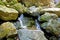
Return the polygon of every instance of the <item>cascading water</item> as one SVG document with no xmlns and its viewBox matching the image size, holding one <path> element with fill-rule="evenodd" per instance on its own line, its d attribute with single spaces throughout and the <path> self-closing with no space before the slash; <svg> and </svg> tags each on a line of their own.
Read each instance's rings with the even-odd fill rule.
<svg viewBox="0 0 60 40">
<path fill-rule="evenodd" d="M 38 16 L 39 14 L 40 13 L 36 11 L 40 8 L 38 8 L 34 6 L 33 6 L 29 8 L 29 11 L 33 14 L 31 15 Z M 36 29 L 39 30 L 40 28 L 40 26 L 37 20 L 35 20 Z"/>
<path fill-rule="evenodd" d="M 26 29 L 28 27 L 23 25 L 23 21 L 22 21 L 24 17 L 22 13 L 21 15 L 18 19 L 20 22 L 21 28 L 25 28 Z"/>
<path fill-rule="evenodd" d="M 40 25 L 38 21 L 39 19 L 40 21 L 39 17 L 40 19 L 40 15 L 38 15 L 38 19 L 34 21 L 36 22 L 36 28 L 39 30 L 41 30 Z"/>
</svg>

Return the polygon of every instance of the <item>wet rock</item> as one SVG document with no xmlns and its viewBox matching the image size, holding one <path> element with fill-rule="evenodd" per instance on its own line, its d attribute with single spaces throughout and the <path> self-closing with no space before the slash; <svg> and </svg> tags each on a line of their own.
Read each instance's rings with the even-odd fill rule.
<svg viewBox="0 0 60 40">
<path fill-rule="evenodd" d="M 55 36 L 60 37 L 60 22 L 56 19 L 52 19 L 48 21 L 47 24 L 46 23 L 44 27 L 42 26 L 40 26 L 46 29 L 48 31 L 54 35 L 57 35 Z M 43 23 L 43 25 L 44 25 L 44 24 Z"/>
<path fill-rule="evenodd" d="M 44 37 L 44 33 L 40 30 L 32 30 L 24 29 L 20 29 L 18 32 L 18 33 L 20 40 L 48 40 Z"/>
<path fill-rule="evenodd" d="M 36 6 L 48 6 L 49 5 L 51 0 L 22 0 L 22 3 L 24 3 L 26 7 L 30 7 L 35 5 Z"/>
<path fill-rule="evenodd" d="M 41 24 L 41 27 L 44 29 L 46 29 L 48 22 L 45 22 Z"/>
<path fill-rule="evenodd" d="M 55 14 L 51 14 L 46 12 L 46 13 L 42 15 L 39 19 L 41 21 L 49 21 L 51 19 L 57 19 L 59 17 Z"/>
<path fill-rule="evenodd" d="M 16 9 L 8 8 L 5 6 L 0 5 L 0 19 L 7 21 L 10 20 L 16 20 L 18 16 L 18 11 L 14 10 Z"/>
<path fill-rule="evenodd" d="M 50 40 L 59 40 L 55 37 L 53 36 L 48 39 Z"/>
<path fill-rule="evenodd" d="M 32 6 L 28 8 L 28 13 L 33 16 L 38 16 L 40 13 L 41 15 L 40 10 L 43 8 L 39 6 L 40 7 Z"/>
<path fill-rule="evenodd" d="M 17 22 L 11 22 L 15 25 L 16 29 L 21 29 L 21 25 L 19 21 L 15 21 Z"/>
<path fill-rule="evenodd" d="M 13 8 L 17 10 L 18 12 L 23 13 L 27 12 L 28 10 L 29 9 L 20 3 L 17 3 L 11 6 L 11 8 Z"/>
<path fill-rule="evenodd" d="M 47 8 L 40 10 L 43 12 L 48 12 L 56 14 L 60 17 L 60 8 Z"/>
<path fill-rule="evenodd" d="M 1 24 L 0 29 L 0 38 L 2 38 L 6 36 L 6 37 L 17 34 L 16 28 L 15 27 L 12 23 L 8 22 L 4 22 L 6 23 Z"/>
<path fill-rule="evenodd" d="M 48 24 L 46 29 L 49 30 L 57 36 L 60 36 L 60 22 L 57 22 L 59 21 L 52 19 L 54 20 L 50 20 Z"/>
</svg>

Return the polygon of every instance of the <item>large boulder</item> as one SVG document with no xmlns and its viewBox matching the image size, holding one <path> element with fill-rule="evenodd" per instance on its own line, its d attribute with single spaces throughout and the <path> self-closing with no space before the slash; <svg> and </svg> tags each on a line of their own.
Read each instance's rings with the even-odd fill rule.
<svg viewBox="0 0 60 40">
<path fill-rule="evenodd" d="M 50 5 L 51 0 L 22 0 L 22 4 L 23 3 L 26 5 L 24 6 L 31 7 L 32 5 L 39 6 L 46 6 Z"/>
<path fill-rule="evenodd" d="M 8 22 L 4 22 L 6 23 L 1 24 L 0 29 L 0 38 L 2 38 L 6 36 L 6 37 L 17 34 L 16 28 L 15 27 L 12 23 Z"/>
<path fill-rule="evenodd" d="M 40 10 L 43 12 L 48 12 L 56 14 L 60 17 L 60 8 L 47 8 Z"/>
<path fill-rule="evenodd" d="M 16 9 L 8 8 L 5 6 L 0 5 L 0 19 L 7 21 L 8 20 L 16 20 L 18 16 L 18 11 L 14 10 Z"/>
<path fill-rule="evenodd" d="M 42 24 L 41 27 L 45 29 L 46 29 L 46 31 L 51 33 L 57 36 L 58 37 L 60 37 L 60 22 L 56 19 L 51 19 L 47 22 Z"/>
<path fill-rule="evenodd" d="M 44 33 L 40 30 L 32 30 L 24 29 L 20 29 L 18 32 L 18 33 L 20 40 L 47 40 L 44 35 Z"/>
</svg>

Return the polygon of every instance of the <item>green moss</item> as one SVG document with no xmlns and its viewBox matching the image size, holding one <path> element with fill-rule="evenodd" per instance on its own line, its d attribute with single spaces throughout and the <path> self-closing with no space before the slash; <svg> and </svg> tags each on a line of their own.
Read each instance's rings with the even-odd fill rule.
<svg viewBox="0 0 60 40">
<path fill-rule="evenodd" d="M 57 19 L 58 17 L 56 14 L 46 13 L 39 18 L 41 22 L 42 21 L 49 21 L 51 19 Z"/>
<path fill-rule="evenodd" d="M 11 7 L 15 9 L 21 13 L 27 12 L 28 10 L 25 6 L 20 3 L 17 3 L 11 6 Z"/>
</svg>

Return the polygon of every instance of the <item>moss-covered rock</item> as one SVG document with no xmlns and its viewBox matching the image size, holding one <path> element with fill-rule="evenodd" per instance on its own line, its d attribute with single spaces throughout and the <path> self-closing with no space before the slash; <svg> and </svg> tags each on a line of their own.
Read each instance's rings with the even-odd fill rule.
<svg viewBox="0 0 60 40">
<path fill-rule="evenodd" d="M 40 17 L 39 20 L 42 21 L 49 21 L 51 19 L 57 19 L 59 17 L 55 14 L 46 13 Z"/>
<path fill-rule="evenodd" d="M 60 22 L 57 22 L 59 21 L 52 19 L 54 20 L 51 20 L 49 21 L 47 26 L 46 29 L 47 30 L 48 30 L 53 33 L 57 36 L 59 36 L 60 34 Z"/>
<path fill-rule="evenodd" d="M 17 34 L 16 28 L 15 27 L 12 23 L 8 22 L 4 22 L 6 23 L 1 24 L 0 29 L 0 38 L 2 38 L 6 36 L 6 37 Z"/>
<path fill-rule="evenodd" d="M 28 11 L 28 8 L 21 4 L 21 3 L 17 3 L 11 6 L 11 8 L 13 8 L 20 12 L 20 13 L 24 13 Z"/>
<path fill-rule="evenodd" d="M 0 5 L 0 19 L 7 21 L 8 20 L 16 20 L 18 16 L 18 11 L 14 10 L 16 9 L 8 8 L 5 6 Z"/>
<path fill-rule="evenodd" d="M 60 22 L 56 19 L 51 19 L 47 22 L 42 24 L 41 27 L 45 29 L 46 29 L 46 31 L 51 33 L 57 36 L 58 37 L 60 37 Z"/>
</svg>

